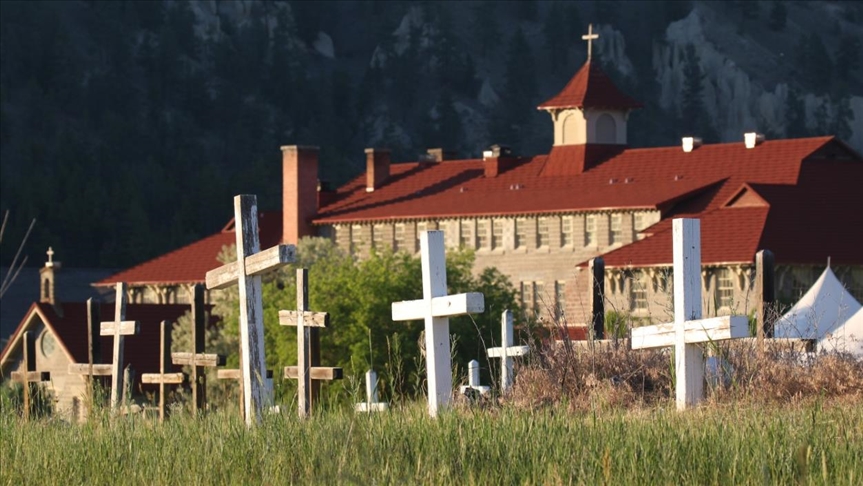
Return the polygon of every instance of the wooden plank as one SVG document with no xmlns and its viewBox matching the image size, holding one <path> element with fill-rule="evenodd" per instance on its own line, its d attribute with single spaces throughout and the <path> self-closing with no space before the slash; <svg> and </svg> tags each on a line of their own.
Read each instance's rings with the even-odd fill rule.
<svg viewBox="0 0 863 486">
<path fill-rule="evenodd" d="M 141 380 L 143 384 L 182 384 L 184 381 L 184 375 L 181 371 L 177 373 L 166 373 L 164 374 L 154 373 L 141 374 Z"/>
<path fill-rule="evenodd" d="M 90 375 L 90 369 L 91 365 L 84 363 L 73 363 L 68 365 L 68 374 L 86 375 Z M 112 370 L 112 364 L 94 364 L 92 367 L 92 376 L 111 376 Z"/>
<path fill-rule="evenodd" d="M 301 419 L 309 416 L 311 410 L 312 394 L 312 382 L 311 373 L 306 371 L 312 366 L 311 357 L 311 350 L 313 342 L 310 328 L 305 326 L 305 313 L 309 308 L 308 285 L 308 272 L 306 268 L 296 269 L 297 312 L 297 332 L 298 366 L 294 368 L 295 377 L 298 381 L 298 414 Z M 288 371 L 286 367 L 284 376 L 288 377 Z"/>
<path fill-rule="evenodd" d="M 123 282 L 117 282 L 115 289 L 115 312 L 114 321 L 116 325 L 113 329 L 113 347 L 111 397 L 111 411 L 116 412 L 119 408 L 124 386 L 124 380 L 122 367 L 124 359 L 124 343 L 123 322 L 125 318 L 126 304 L 126 295 L 127 285 Z"/>
<path fill-rule="evenodd" d="M 369 403 L 364 402 L 355 404 L 355 411 L 360 412 L 382 412 L 388 410 L 388 404 L 383 402 Z"/>
<path fill-rule="evenodd" d="M 28 383 L 37 382 L 46 382 L 51 380 L 51 373 L 47 371 L 15 371 L 11 373 L 11 380 L 24 383 L 26 387 Z"/>
<path fill-rule="evenodd" d="M 242 377 L 242 371 L 239 369 L 218 369 L 217 372 L 217 379 L 226 380 L 235 380 L 240 381 Z M 273 379 L 273 370 L 268 369 L 266 372 L 266 379 Z"/>
<path fill-rule="evenodd" d="M 199 353 L 175 352 L 171 354 L 172 363 L 175 365 L 186 365 L 196 367 L 209 367 L 224 366 L 226 362 L 225 356 L 209 353 Z"/>
<path fill-rule="evenodd" d="M 326 312 L 307 311 L 302 311 L 303 325 L 307 327 L 329 327 L 329 314 Z M 286 310 L 281 310 L 279 313 L 279 321 L 281 326 L 297 326 L 299 318 L 300 311 Z"/>
<path fill-rule="evenodd" d="M 498 348 L 491 348 L 487 349 L 487 354 L 489 358 L 498 358 L 511 357 L 524 356 L 529 354 L 529 346 L 522 345 L 520 346 L 511 346 L 506 348 L 506 352 L 504 352 L 504 348 L 496 347 Z"/>
<path fill-rule="evenodd" d="M 775 306 L 775 261 L 773 253 L 768 250 L 757 251 L 755 258 L 756 266 L 755 286 L 757 327 L 756 325 L 756 336 L 759 341 L 759 350 L 763 351 L 764 347 L 762 343 L 765 338 L 772 338 L 774 334 L 774 321 L 778 317 Z"/>
<path fill-rule="evenodd" d="M 139 321 L 121 321 L 119 335 L 134 335 L 139 333 L 140 329 L 140 325 Z M 102 322 L 100 328 L 100 336 L 115 336 L 116 332 L 116 324 L 113 322 Z"/>
<path fill-rule="evenodd" d="M 343 379 L 343 369 L 336 367 L 313 367 L 309 369 L 309 375 L 311 380 L 326 381 L 339 380 Z M 284 377 L 287 379 L 297 379 L 299 375 L 299 370 L 297 366 L 289 366 L 284 368 Z"/>
<path fill-rule="evenodd" d="M 744 316 L 721 316 L 695 321 L 688 321 L 684 323 L 684 339 L 686 344 L 693 344 L 737 338 L 749 337 L 748 318 Z M 677 323 L 666 323 L 662 324 L 632 328 L 632 349 L 640 349 L 670 346 L 674 346 L 677 338 Z"/>
<path fill-rule="evenodd" d="M 278 245 L 245 257 L 245 276 L 259 276 L 274 270 L 283 265 L 296 262 L 296 247 L 292 245 Z M 239 277 L 239 266 L 236 262 L 232 262 L 207 272 L 205 277 L 207 289 L 223 289 L 235 284 Z"/>
<path fill-rule="evenodd" d="M 473 292 L 464 294 L 446 295 L 432 298 L 431 305 L 431 313 L 433 317 L 445 318 L 484 312 L 484 297 L 482 293 Z M 392 320 L 397 321 L 423 320 L 427 312 L 428 303 L 424 300 L 394 302 L 392 306 Z"/>
</svg>

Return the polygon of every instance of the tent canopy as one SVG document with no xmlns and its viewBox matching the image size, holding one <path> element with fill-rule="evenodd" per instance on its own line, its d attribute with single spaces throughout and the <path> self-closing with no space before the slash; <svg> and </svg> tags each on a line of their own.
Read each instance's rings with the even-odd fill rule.
<svg viewBox="0 0 863 486">
<path fill-rule="evenodd" d="M 820 342 L 826 338 L 831 338 L 854 314 L 860 314 L 861 306 L 845 288 L 828 266 L 818 279 L 804 296 L 783 316 L 775 323 L 775 338 L 791 338 L 814 339 Z"/>
<path fill-rule="evenodd" d="M 819 351 L 828 351 L 847 352 L 859 358 L 863 358 L 863 309 L 861 309 L 852 316 L 841 325 L 831 332 L 826 335 L 818 344 Z"/>
</svg>

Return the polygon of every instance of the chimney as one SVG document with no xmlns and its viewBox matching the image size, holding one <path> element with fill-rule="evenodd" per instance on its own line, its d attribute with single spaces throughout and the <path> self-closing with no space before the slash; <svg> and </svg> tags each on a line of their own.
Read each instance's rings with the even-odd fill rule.
<svg viewBox="0 0 863 486">
<path fill-rule="evenodd" d="M 314 231 L 310 221 L 318 211 L 318 147 L 293 145 L 281 147 L 283 158 L 283 217 L 282 244 L 297 244 L 301 237 L 314 235 Z"/>
<path fill-rule="evenodd" d="M 366 174 L 367 182 L 366 191 L 371 192 L 383 186 L 386 180 L 389 176 L 390 164 L 390 150 L 383 148 L 365 148 L 366 160 Z"/>
<path fill-rule="evenodd" d="M 484 174 L 486 178 L 491 178 L 495 177 L 508 169 L 515 160 L 511 155 L 511 150 L 509 147 L 496 144 L 483 151 L 483 158 Z"/>
<path fill-rule="evenodd" d="M 50 247 L 46 253 L 48 255 L 48 259 L 43 268 L 40 269 L 40 303 L 47 303 L 52 305 L 56 305 L 55 283 L 55 270 L 59 270 L 61 267 L 61 262 L 57 262 L 53 261 L 53 257 L 54 253 L 52 247 Z"/>
<path fill-rule="evenodd" d="M 455 158 L 455 153 L 451 151 L 448 151 L 442 148 L 427 148 L 427 153 L 430 157 L 428 158 L 436 162 L 442 162 L 447 160 L 451 160 Z"/>
<path fill-rule="evenodd" d="M 748 149 L 752 149 L 759 145 L 765 141 L 765 136 L 762 134 L 754 132 L 748 132 L 744 133 L 744 137 L 745 147 Z"/>
<path fill-rule="evenodd" d="M 691 152 L 702 145 L 702 139 L 698 137 L 682 137 L 682 145 L 683 151 L 687 153 Z"/>
</svg>

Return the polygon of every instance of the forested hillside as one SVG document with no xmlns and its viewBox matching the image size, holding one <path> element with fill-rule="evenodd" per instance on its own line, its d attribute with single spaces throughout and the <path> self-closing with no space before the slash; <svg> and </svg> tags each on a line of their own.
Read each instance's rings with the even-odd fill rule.
<svg viewBox="0 0 863 486">
<path fill-rule="evenodd" d="M 861 70 L 861 3 L 827 2 L 438 2 L 106 1 L 0 2 L 0 210 L 12 212 L 2 247 L 2 263 L 8 264 L 31 218 L 39 220 L 27 248 L 34 265 L 49 244 L 68 266 L 128 266 L 218 230 L 231 215 L 231 195 L 257 193 L 263 209 L 277 209 L 280 202 L 280 144 L 311 144 L 321 146 L 321 178 L 335 185 L 364 169 L 363 147 L 389 146 L 395 161 L 413 160 L 428 147 L 444 147 L 464 156 L 476 156 L 491 143 L 505 143 L 521 154 L 546 153 L 551 143 L 551 121 L 535 105 L 560 90 L 587 57 L 581 37 L 591 21 L 600 33 L 596 55 L 621 88 L 646 104 L 630 118 L 630 145 L 639 146 L 675 144 L 685 132 L 695 130 L 709 142 L 739 139 L 743 129 L 757 129 L 773 137 L 832 133 L 852 142 L 863 134 L 853 133 L 855 106 L 863 113 Z"/>
</svg>

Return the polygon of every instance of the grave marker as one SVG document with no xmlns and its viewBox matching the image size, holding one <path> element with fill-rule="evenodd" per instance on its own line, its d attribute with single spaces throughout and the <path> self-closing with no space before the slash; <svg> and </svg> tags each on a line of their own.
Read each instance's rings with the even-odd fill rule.
<svg viewBox="0 0 863 486">
<path fill-rule="evenodd" d="M 749 336 L 748 318 L 744 316 L 727 316 L 702 319 L 700 220 L 695 219 L 673 219 L 674 308 L 674 322 L 636 328 L 632 329 L 632 349 L 675 346 L 676 408 L 682 410 L 696 405 L 703 399 L 704 365 L 702 350 L 696 344 Z"/>
<path fill-rule="evenodd" d="M 204 290 L 202 285 L 196 284 L 193 289 L 193 296 L 191 308 L 192 314 L 192 337 L 193 353 L 179 352 L 171 353 L 172 364 L 191 366 L 190 382 L 192 391 L 192 405 L 193 413 L 197 414 L 199 410 L 205 409 L 206 403 L 206 375 L 204 371 L 205 367 L 225 366 L 225 357 L 217 354 L 208 354 L 204 352 L 205 348 L 206 316 L 204 304 Z"/>
<path fill-rule="evenodd" d="M 261 252 L 258 231 L 258 213 L 255 195 L 239 195 L 234 198 L 234 220 L 236 236 L 237 261 L 207 272 L 206 277 L 207 289 L 221 289 L 237 284 L 239 289 L 240 314 L 242 387 L 244 402 L 243 410 L 247 426 L 259 419 L 266 403 L 271 402 L 272 398 L 271 387 L 264 378 L 266 371 L 264 345 L 263 309 L 261 289 L 261 275 L 275 270 L 295 260 L 295 247 L 291 245 L 279 245 Z"/>
<path fill-rule="evenodd" d="M 475 390 L 481 395 L 487 394 L 490 390 L 490 386 L 482 386 L 480 383 L 480 368 L 478 360 L 473 360 L 468 363 L 469 378 L 468 385 L 461 385 L 460 390 L 461 394 L 465 395 L 469 393 L 469 390 Z"/>
<path fill-rule="evenodd" d="M 68 367 L 68 373 L 74 375 L 80 375 L 84 377 L 87 383 L 86 405 L 88 410 L 92 410 L 95 400 L 94 396 L 95 390 L 94 376 L 111 376 L 112 372 L 112 364 L 101 364 L 102 359 L 100 333 L 100 304 L 91 298 L 86 302 L 87 312 L 87 328 L 88 332 L 87 337 L 88 359 L 87 363 L 71 363 Z"/>
<path fill-rule="evenodd" d="M 421 236 L 421 253 L 423 288 L 423 300 L 396 302 L 392 304 L 392 317 L 394 321 L 407 321 L 423 319 L 425 323 L 425 338 L 428 384 L 429 413 L 434 418 L 437 414 L 439 409 L 447 405 L 452 399 L 452 376 L 449 331 L 449 317 L 484 312 L 484 297 L 482 293 L 468 293 L 449 296 L 447 290 L 444 244 L 444 235 L 442 231 L 424 231 Z"/>
<path fill-rule="evenodd" d="M 308 269 L 297 269 L 296 275 L 297 295 L 297 311 L 291 311 L 283 310 L 279 312 L 280 324 L 284 326 L 297 326 L 298 365 L 284 368 L 284 378 L 298 378 L 298 411 L 301 418 L 307 417 L 314 403 L 318 400 L 320 384 L 314 381 L 343 379 L 343 372 L 342 368 L 320 367 L 320 340 L 319 329 L 329 325 L 329 315 L 325 312 L 315 312 L 309 311 L 308 283 Z"/>
<path fill-rule="evenodd" d="M 376 412 L 385 411 L 389 408 L 387 402 L 378 402 L 378 391 L 377 387 L 378 383 L 376 371 L 372 370 L 368 370 L 365 376 L 366 394 L 366 401 L 361 403 L 355 404 L 355 411 L 360 412 Z"/>
<path fill-rule="evenodd" d="M 30 396 L 36 393 L 35 383 L 51 381 L 50 372 L 40 372 L 36 371 L 37 366 L 36 361 L 36 352 L 35 341 L 36 339 L 31 331 L 25 331 L 23 335 L 23 359 L 25 371 L 16 371 L 11 373 L 11 379 L 20 383 L 23 385 L 23 416 L 24 420 L 29 420 L 31 404 Z"/>
<path fill-rule="evenodd" d="M 111 408 L 115 413 L 119 408 L 121 397 L 125 390 L 124 381 L 124 375 L 121 369 L 124 358 L 124 342 L 125 336 L 139 334 L 139 321 L 125 321 L 126 305 L 126 294 L 127 284 L 119 281 L 116 285 L 115 298 L 115 312 L 114 321 L 101 322 L 100 336 L 113 336 L 113 355 L 111 367 L 112 384 L 111 395 Z"/>
<path fill-rule="evenodd" d="M 512 386 L 513 382 L 513 356 L 523 356 L 529 353 L 529 346 L 513 346 L 513 315 L 511 310 L 507 310 L 502 313 L 502 335 L 501 346 L 487 349 L 487 354 L 489 358 L 501 358 L 501 364 L 500 389 L 501 394 L 505 394 Z"/>
<path fill-rule="evenodd" d="M 163 423 L 165 414 L 165 384 L 181 384 L 184 378 L 182 373 L 166 373 L 166 368 L 170 368 L 171 362 L 168 354 L 170 350 L 171 336 L 167 321 L 163 320 L 160 325 L 160 369 L 159 373 L 146 373 L 141 375 L 142 384 L 159 384 L 159 421 Z"/>
</svg>

